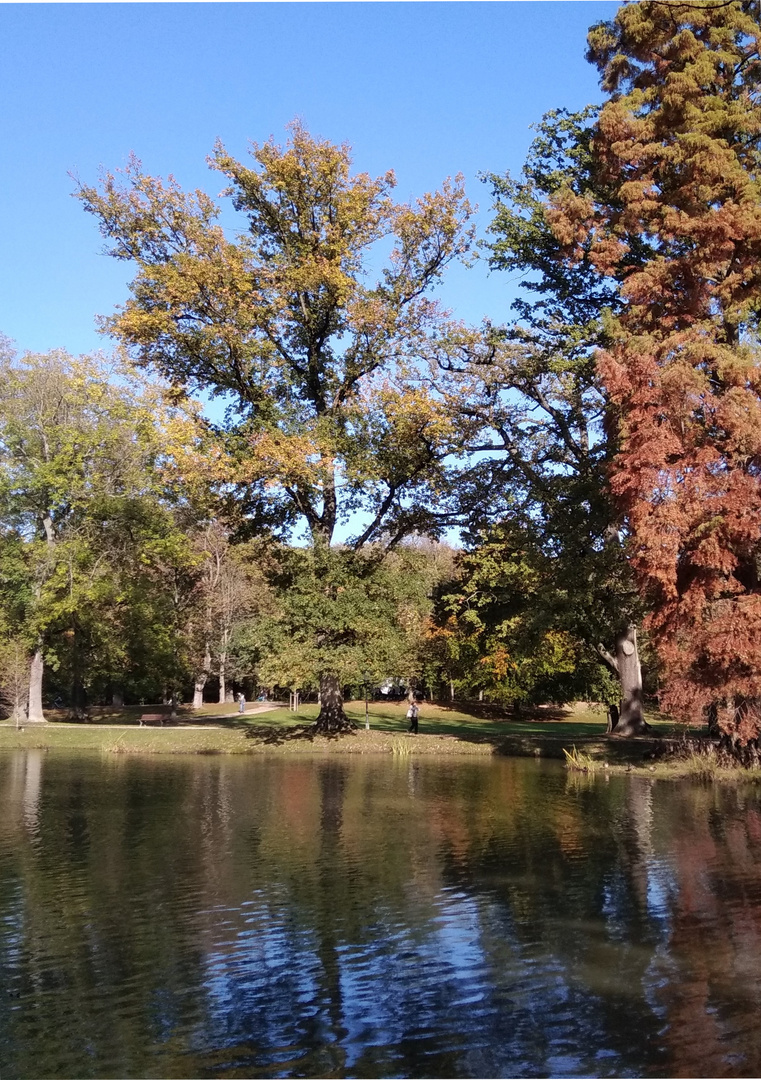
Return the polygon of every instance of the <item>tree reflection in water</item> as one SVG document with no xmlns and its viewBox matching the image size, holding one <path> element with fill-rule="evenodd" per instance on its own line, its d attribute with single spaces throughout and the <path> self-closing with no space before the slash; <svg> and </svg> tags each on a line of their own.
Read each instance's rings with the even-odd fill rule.
<svg viewBox="0 0 761 1080">
<path fill-rule="evenodd" d="M 30 753 L 0 757 L 0 994 L 0 1075 L 328 1076 L 757 1075 L 761 1066 L 761 1040 L 755 1020 L 761 994 L 761 809 L 756 788 L 659 783 L 639 778 L 575 779 L 551 763 L 501 760 L 438 762 L 410 759 L 198 759 L 70 758 Z"/>
</svg>

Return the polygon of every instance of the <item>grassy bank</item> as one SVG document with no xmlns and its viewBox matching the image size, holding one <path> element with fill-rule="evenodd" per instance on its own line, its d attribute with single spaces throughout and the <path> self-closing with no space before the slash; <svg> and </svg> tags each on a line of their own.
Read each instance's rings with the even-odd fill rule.
<svg viewBox="0 0 761 1080">
<path fill-rule="evenodd" d="M 140 754 L 199 754 L 324 753 L 333 754 L 380 753 L 402 755 L 502 754 L 563 759 L 565 749 L 577 746 L 593 761 L 621 769 L 641 763 L 651 740 L 612 740 L 605 738 L 605 714 L 601 707 L 544 708 L 520 719 L 480 716 L 458 709 L 425 703 L 422 707 L 419 736 L 407 734 L 406 703 L 376 702 L 368 704 L 370 730 L 365 730 L 365 703 L 359 701 L 346 703 L 347 714 L 360 726 L 351 734 L 337 738 L 316 737 L 310 729 L 318 711 L 318 705 L 304 705 L 296 715 L 283 707 L 254 704 L 241 717 L 235 705 L 208 705 L 198 712 L 182 709 L 176 723 L 158 727 L 139 727 L 139 715 L 150 708 L 98 709 L 89 723 L 69 724 L 53 711 L 48 724 L 18 730 L 8 723 L 0 724 L 0 751 L 22 748 Z M 654 728 L 667 736 L 674 732 L 673 726 L 654 717 Z"/>
<path fill-rule="evenodd" d="M 587 753 L 574 746 L 567 752 L 566 765 L 570 775 L 586 779 L 622 773 L 645 776 L 651 779 L 688 779 L 706 782 L 761 782 L 761 769 L 743 767 L 739 764 L 725 762 L 705 753 L 680 753 L 677 739 L 674 753 L 651 761 L 649 755 L 632 756 L 630 761 L 604 754 Z"/>
</svg>

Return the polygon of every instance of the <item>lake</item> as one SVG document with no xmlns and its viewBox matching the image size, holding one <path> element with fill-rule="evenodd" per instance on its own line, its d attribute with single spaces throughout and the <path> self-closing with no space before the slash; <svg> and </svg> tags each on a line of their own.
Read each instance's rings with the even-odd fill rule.
<svg viewBox="0 0 761 1080">
<path fill-rule="evenodd" d="M 761 794 L 755 784 L 716 786 L 625 777 L 570 776 L 558 763 L 516 759 L 417 760 L 413 757 L 195 757 L 69 756 L 31 751 L 0 755 L 0 1077 L 421 1077 L 758 1076 L 761 1072 Z"/>
</svg>

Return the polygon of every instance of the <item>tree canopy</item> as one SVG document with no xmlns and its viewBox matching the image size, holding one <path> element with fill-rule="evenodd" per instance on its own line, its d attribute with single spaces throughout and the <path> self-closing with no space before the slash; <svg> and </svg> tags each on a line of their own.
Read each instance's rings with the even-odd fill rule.
<svg viewBox="0 0 761 1080">
<path fill-rule="evenodd" d="M 0 381 L 0 456 L 3 468 L 0 496 L 1 551 L 6 633 L 33 651 L 29 717 L 42 721 L 42 667 L 68 674 L 67 696 L 78 713 L 85 708 L 86 687 L 121 685 L 123 666 L 140 667 L 140 653 L 151 668 L 151 681 L 179 680 L 177 621 L 171 605 L 188 603 L 188 581 L 178 582 L 178 575 L 192 575 L 193 558 L 181 511 L 181 488 L 168 489 L 165 468 L 175 446 L 195 440 L 199 431 L 193 415 L 165 405 L 162 387 L 145 383 L 122 362 L 95 357 L 74 358 L 61 351 L 4 358 Z"/>
<path fill-rule="evenodd" d="M 128 166 L 125 187 L 106 174 L 99 188 L 81 186 L 79 193 L 86 209 L 95 215 L 115 257 L 132 262 L 137 270 L 127 305 L 103 325 L 182 393 L 198 388 L 226 399 L 228 420 L 220 434 L 231 464 L 229 477 L 237 485 L 239 513 L 249 531 L 268 526 L 286 537 L 297 523 L 305 527 L 327 573 L 336 526 L 362 520 L 348 546 L 389 550 L 415 530 L 435 531 L 449 516 L 445 503 L 446 459 L 456 449 L 461 434 L 441 402 L 426 391 L 418 366 L 427 344 L 443 324 L 443 315 L 428 294 L 450 261 L 465 255 L 472 237 L 467 225 L 471 210 L 459 179 L 409 205 L 393 202 L 394 176 L 351 175 L 350 149 L 314 138 L 297 122 L 285 148 L 270 142 L 253 146 L 254 169 L 241 164 L 218 143 L 209 164 L 227 178 L 234 208 L 244 216 L 247 230 L 230 239 L 218 223 L 219 207 L 204 193 L 184 194 L 173 179 L 166 184 L 143 174 L 136 159 Z M 328 729 L 345 726 L 335 672 L 328 666 L 323 672 L 321 723 Z M 334 602 L 335 626 L 322 621 L 317 645 L 322 656 L 337 655 L 345 636 L 342 618 Z M 372 263 L 381 240 L 393 245 L 383 270 L 372 280 Z M 318 588 L 311 600 L 318 607 L 328 594 Z"/>
<path fill-rule="evenodd" d="M 660 704 L 684 720 L 707 715 L 735 742 L 756 739 L 761 731 L 761 268 L 761 18 L 757 0 L 639 0 L 590 30 L 588 57 L 600 72 L 604 101 L 574 114 L 558 108 L 540 120 L 522 174 L 485 176 L 497 200 L 484 252 L 492 270 L 522 274 L 522 289 L 510 312 L 476 327 L 457 322 L 435 299 L 441 275 L 473 249 L 472 212 L 460 176 L 410 203 L 394 199 L 395 176 L 354 172 L 350 151 L 292 124 L 286 144 L 254 143 L 244 164 L 218 142 L 208 162 L 231 205 L 145 173 L 138 159 L 75 192 L 106 240 L 106 251 L 134 271 L 126 303 L 101 322 L 124 352 L 110 373 L 105 359 L 2 354 L 0 393 L 0 698 L 19 715 L 19 650 L 32 661 L 30 716 L 42 717 L 41 676 L 68 685 L 77 710 L 89 691 L 120 697 L 119 673 L 130 670 L 130 693 L 159 681 L 168 697 L 191 685 L 196 705 L 214 689 L 222 702 L 242 678 L 302 688 L 320 683 L 322 731 L 344 728 L 341 685 L 399 674 L 509 701 L 585 693 L 616 698 L 602 662 L 619 678 L 619 735 L 646 731 L 638 641 L 654 643 Z M 466 552 L 424 546 L 459 527 Z M 201 392 L 221 407 L 204 418 L 192 399 Z"/>
<path fill-rule="evenodd" d="M 759 12 L 756 3 L 667 4 L 648 1 L 622 8 L 614 20 L 591 29 L 589 53 L 610 96 L 596 122 L 593 145 L 600 173 L 615 192 L 615 200 L 601 200 L 562 186 L 553 197 L 552 222 L 555 233 L 577 260 L 587 258 L 602 278 L 620 277 L 621 306 L 599 363 L 601 377 L 615 407 L 620 449 L 610 475 L 611 489 L 632 531 L 631 560 L 651 612 L 648 620 L 664 665 L 663 704 L 688 718 L 708 707 L 718 709 L 726 729 L 747 738 L 758 731 L 748 706 L 761 692 L 758 658 L 761 654 L 761 599 L 758 570 L 761 493 L 759 482 L 761 411 L 758 353 L 761 235 Z M 640 248 L 632 263 L 632 237 Z"/>
<path fill-rule="evenodd" d="M 133 263 L 136 273 L 128 303 L 103 325 L 182 393 L 197 389 L 222 397 L 228 405 L 226 435 L 251 524 L 272 524 L 285 535 L 297 521 L 306 526 L 312 542 L 330 544 L 337 526 L 360 512 L 365 523 L 350 542 L 355 547 L 382 539 L 387 547 L 432 519 L 443 460 L 457 442 L 451 420 L 424 390 L 415 365 L 426 343 L 442 324 L 442 313 L 428 294 L 450 262 L 465 255 L 472 237 L 466 223 L 471 213 L 460 178 L 410 205 L 393 202 L 394 176 L 352 175 L 349 148 L 311 137 L 297 122 L 285 147 L 270 142 L 252 147 L 253 169 L 237 161 L 219 143 L 208 163 L 230 181 L 226 193 L 244 220 L 244 230 L 230 239 L 218 222 L 220 208 L 200 190 L 186 195 L 173 179 L 166 183 L 145 175 L 134 158 L 128 166 L 123 187 L 108 173 L 99 187 L 80 186 L 84 207 L 96 216 L 113 257 Z M 382 240 L 392 245 L 384 267 L 372 278 Z"/>
</svg>

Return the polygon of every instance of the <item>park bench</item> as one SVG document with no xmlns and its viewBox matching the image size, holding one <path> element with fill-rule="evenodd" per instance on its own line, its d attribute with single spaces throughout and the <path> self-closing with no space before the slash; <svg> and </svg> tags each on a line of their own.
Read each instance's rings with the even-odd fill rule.
<svg viewBox="0 0 761 1080">
<path fill-rule="evenodd" d="M 163 723 L 165 718 L 163 714 L 142 714 L 139 719 L 139 726 L 149 725 L 150 724 L 156 724 L 163 725 Z"/>
</svg>

